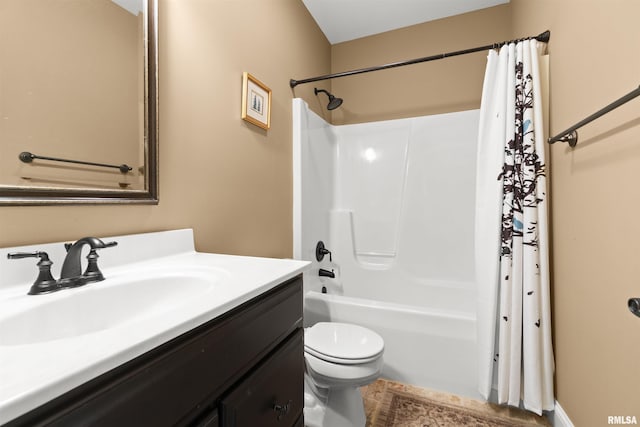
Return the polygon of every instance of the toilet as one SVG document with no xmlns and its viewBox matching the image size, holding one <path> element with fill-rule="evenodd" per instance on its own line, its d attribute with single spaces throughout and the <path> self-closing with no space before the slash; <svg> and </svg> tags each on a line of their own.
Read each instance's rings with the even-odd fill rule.
<svg viewBox="0 0 640 427">
<path fill-rule="evenodd" d="M 376 332 L 358 325 L 333 322 L 320 322 L 304 330 L 304 353 L 306 369 L 305 376 L 305 395 L 304 414 L 306 427 L 364 427 L 366 422 L 362 397 L 358 388 L 369 384 L 379 378 L 383 365 L 384 340 Z"/>
</svg>

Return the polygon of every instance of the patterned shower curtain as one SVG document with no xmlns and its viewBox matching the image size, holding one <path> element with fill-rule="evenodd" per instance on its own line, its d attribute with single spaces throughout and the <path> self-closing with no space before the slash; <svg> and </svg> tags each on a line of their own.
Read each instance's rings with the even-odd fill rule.
<svg viewBox="0 0 640 427">
<path fill-rule="evenodd" d="M 519 407 L 521 401 L 525 408 L 539 414 L 554 408 L 553 379 L 554 366 L 551 339 L 549 284 L 547 202 L 544 129 L 541 103 L 538 42 L 533 39 L 503 46 L 498 54 L 492 50 L 489 54 L 483 89 L 478 146 L 476 209 L 476 275 L 478 287 L 478 312 L 479 384 L 482 395 L 488 398 L 497 376 L 497 402 Z"/>
</svg>

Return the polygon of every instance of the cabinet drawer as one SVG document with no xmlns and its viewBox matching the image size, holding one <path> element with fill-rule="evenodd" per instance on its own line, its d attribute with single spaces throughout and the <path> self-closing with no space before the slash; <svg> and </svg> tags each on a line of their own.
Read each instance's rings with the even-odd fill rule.
<svg viewBox="0 0 640 427">
<path fill-rule="evenodd" d="M 236 386 L 222 401 L 220 406 L 221 422 L 221 427 L 272 427 L 294 426 L 301 418 L 304 402 L 304 372 L 303 333 L 300 328 L 280 347 L 273 354 L 260 364 L 257 370 Z"/>
</svg>

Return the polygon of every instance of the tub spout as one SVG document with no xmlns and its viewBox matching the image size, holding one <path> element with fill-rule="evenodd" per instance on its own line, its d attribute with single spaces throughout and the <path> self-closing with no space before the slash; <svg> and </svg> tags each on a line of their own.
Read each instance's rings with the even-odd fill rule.
<svg viewBox="0 0 640 427">
<path fill-rule="evenodd" d="M 335 278 L 335 274 L 334 271 L 330 271 L 325 269 L 319 269 L 319 276 L 324 277 Z"/>
</svg>

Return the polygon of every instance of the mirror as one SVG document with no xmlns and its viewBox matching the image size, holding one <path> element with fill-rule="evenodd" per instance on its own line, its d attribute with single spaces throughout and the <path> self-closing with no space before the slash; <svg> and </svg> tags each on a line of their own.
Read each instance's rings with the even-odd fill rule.
<svg viewBox="0 0 640 427">
<path fill-rule="evenodd" d="M 158 204 L 157 185 L 157 0 L 0 0 L 0 205 L 82 204 L 122 203 Z"/>
</svg>

